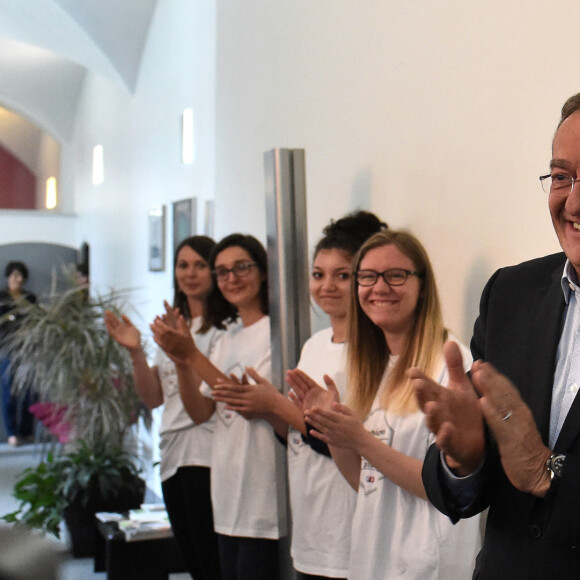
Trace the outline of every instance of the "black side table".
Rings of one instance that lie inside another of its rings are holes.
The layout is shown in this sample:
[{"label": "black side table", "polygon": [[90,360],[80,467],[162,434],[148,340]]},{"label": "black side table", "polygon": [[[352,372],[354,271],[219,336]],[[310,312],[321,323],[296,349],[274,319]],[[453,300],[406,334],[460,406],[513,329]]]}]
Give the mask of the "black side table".
[{"label": "black side table", "polygon": [[176,540],[173,536],[157,539],[151,539],[127,542],[124,533],[120,530],[116,522],[102,522],[97,519],[96,548],[94,567],[95,572],[106,571],[108,580],[167,580],[170,573],[186,572]]}]

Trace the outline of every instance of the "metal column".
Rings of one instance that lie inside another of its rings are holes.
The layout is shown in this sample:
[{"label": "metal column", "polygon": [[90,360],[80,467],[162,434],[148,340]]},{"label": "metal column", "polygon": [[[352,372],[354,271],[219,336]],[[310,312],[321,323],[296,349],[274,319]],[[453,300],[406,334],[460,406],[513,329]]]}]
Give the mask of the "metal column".
[{"label": "metal column", "polygon": [[[296,367],[302,345],[310,335],[310,307],[308,281],[309,264],[307,236],[305,172],[305,161],[304,150],[274,149],[264,154],[265,172],[269,300],[272,350],[272,383],[282,387],[284,394],[288,389],[285,379],[286,370]],[[291,580],[296,578],[290,558],[290,536],[280,542],[280,580]],[[286,479],[286,463],[276,466],[278,477]],[[287,519],[291,524],[291,515],[288,507]]]},{"label": "metal column", "polygon": [[310,335],[310,308],[308,282],[309,264],[307,234],[305,168],[305,155],[302,149],[275,149],[265,153],[266,214],[268,263],[272,351],[272,384],[283,385],[286,391],[285,371],[296,366],[302,345]]}]

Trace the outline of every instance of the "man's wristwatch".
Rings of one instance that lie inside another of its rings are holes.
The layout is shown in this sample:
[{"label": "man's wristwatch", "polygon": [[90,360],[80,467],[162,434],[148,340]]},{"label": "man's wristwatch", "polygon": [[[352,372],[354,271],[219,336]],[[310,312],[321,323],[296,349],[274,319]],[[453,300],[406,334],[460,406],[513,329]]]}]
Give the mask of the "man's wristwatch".
[{"label": "man's wristwatch", "polygon": [[562,454],[553,454],[546,460],[546,470],[550,476],[550,480],[553,480],[555,476],[558,478],[562,477],[564,466],[566,456]]}]

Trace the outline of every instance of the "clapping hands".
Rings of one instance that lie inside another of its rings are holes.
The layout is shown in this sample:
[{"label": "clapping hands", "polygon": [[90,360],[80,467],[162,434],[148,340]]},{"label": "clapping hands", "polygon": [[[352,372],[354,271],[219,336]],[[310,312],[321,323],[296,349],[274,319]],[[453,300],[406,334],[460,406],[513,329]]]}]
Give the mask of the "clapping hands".
[{"label": "clapping hands", "polygon": [[156,317],[154,321],[150,326],[155,341],[176,364],[185,364],[194,355],[197,350],[195,343],[185,320],[178,310],[173,308],[165,301],[165,313]]},{"label": "clapping hands", "polygon": [[104,319],[105,325],[111,337],[118,343],[129,351],[135,351],[141,349],[140,338],[140,333],[127,316],[123,315],[119,318],[112,312],[108,310],[105,312]]},{"label": "clapping hands", "polygon": [[[241,380],[232,375],[232,381],[228,382],[222,379],[219,379],[213,389],[213,397],[215,401],[226,403],[226,408],[237,412],[247,419],[259,418],[263,418],[267,416],[273,408],[275,397],[279,396],[277,389],[268,381],[253,369],[253,368],[248,367]],[[256,383],[250,384],[248,380],[248,376]]]}]

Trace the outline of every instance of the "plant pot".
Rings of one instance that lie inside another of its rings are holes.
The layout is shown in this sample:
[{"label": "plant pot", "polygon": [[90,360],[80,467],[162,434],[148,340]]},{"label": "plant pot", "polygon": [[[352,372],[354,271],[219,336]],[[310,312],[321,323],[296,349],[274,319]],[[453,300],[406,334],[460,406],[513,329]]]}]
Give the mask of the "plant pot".
[{"label": "plant pot", "polygon": [[95,512],[126,512],[132,509],[138,509],[143,502],[145,494],[145,483],[142,479],[137,478],[140,482],[138,486],[128,486],[120,491],[115,498],[104,499],[100,497],[91,498],[87,505],[83,505],[78,501],[66,507],[63,516],[69,533],[71,549],[73,557],[78,558],[95,557],[95,543],[96,533]]}]

